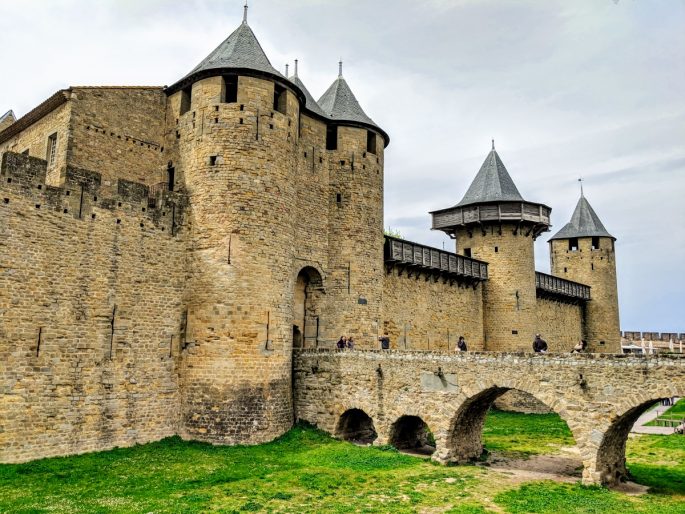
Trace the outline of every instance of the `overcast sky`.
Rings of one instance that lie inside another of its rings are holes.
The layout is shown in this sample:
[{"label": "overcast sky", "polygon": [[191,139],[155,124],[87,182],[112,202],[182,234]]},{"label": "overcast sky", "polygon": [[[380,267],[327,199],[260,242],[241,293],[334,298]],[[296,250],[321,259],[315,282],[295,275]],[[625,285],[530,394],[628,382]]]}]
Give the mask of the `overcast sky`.
[{"label": "overcast sky", "polygon": [[[533,0],[529,1],[479,0],[251,0],[248,20],[275,68],[283,70],[285,63],[300,59],[300,77],[317,99],[336,76],[338,58],[344,60],[344,75],[366,112],[392,136],[386,154],[385,225],[400,231],[406,239],[453,249],[441,232],[431,232],[428,211],[451,206],[460,200],[495,140],[497,150],[525,199],[551,205],[553,229],[536,242],[537,270],[549,272],[547,239],[568,221],[579,196],[578,177],[584,178],[585,194],[616,241],[622,330],[685,331],[685,205],[685,2],[681,0]],[[188,72],[236,28],[242,17],[241,0],[0,0],[0,114],[11,108],[19,117],[57,90],[72,85],[170,85]]]}]

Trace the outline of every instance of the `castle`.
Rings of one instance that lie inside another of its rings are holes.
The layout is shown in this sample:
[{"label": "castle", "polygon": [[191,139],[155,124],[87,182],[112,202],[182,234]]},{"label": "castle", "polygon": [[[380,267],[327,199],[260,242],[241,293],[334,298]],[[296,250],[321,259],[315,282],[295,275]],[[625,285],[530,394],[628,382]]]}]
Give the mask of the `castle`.
[{"label": "castle", "polygon": [[358,349],[378,348],[378,336],[388,332],[394,349],[453,351],[459,334],[466,337],[470,351],[530,352],[533,336],[540,332],[550,343],[550,351],[568,351],[581,337],[588,340],[591,352],[618,352],[620,348],[614,240],[582,195],[570,221],[550,239],[552,276],[534,271],[533,241],[550,228],[550,207],[523,199],[493,146],[463,198],[455,206],[431,212],[433,229],[444,231],[457,241],[454,253],[387,236],[383,232],[384,151],[391,139],[362,109],[341,72],[317,102],[297,74],[285,77],[271,65],[245,18],[238,28],[188,74],[169,87],[72,87],[59,91],[18,120],[10,110],[0,124],[0,462],[15,462],[145,442],[172,435],[222,444],[267,442],[293,426],[293,348],[333,348],[341,333],[355,338]]}]

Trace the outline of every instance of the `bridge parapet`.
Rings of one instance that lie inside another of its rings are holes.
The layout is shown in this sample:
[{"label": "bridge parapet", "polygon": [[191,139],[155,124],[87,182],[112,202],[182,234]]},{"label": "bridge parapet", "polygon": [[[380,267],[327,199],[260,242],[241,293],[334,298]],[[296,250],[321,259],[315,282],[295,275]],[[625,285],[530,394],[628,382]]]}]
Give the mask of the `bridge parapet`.
[{"label": "bridge parapet", "polygon": [[574,436],[584,463],[583,482],[588,483],[612,483],[625,476],[625,442],[632,425],[639,415],[661,397],[685,396],[685,355],[653,355],[645,356],[610,354],[471,352],[458,353],[395,350],[337,351],[309,349],[294,352],[294,398],[296,418],[308,421],[335,435],[339,435],[342,416],[354,408],[370,416],[378,436],[374,444],[388,444],[393,438],[394,427],[402,417],[418,417],[428,425],[436,440],[436,449],[432,459],[441,462],[461,462],[478,458],[482,451],[481,433],[486,414],[495,399],[512,388],[530,394],[548,406],[566,421]]}]

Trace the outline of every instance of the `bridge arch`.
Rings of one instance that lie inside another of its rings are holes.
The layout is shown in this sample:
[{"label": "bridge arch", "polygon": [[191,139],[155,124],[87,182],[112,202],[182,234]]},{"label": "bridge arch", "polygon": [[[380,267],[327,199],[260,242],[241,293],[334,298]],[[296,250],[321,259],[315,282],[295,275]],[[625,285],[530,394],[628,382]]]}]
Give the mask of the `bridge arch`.
[{"label": "bridge arch", "polygon": [[626,480],[629,476],[626,461],[626,444],[631,430],[638,418],[657,402],[666,398],[677,397],[685,397],[685,385],[670,390],[657,393],[652,392],[639,394],[622,403],[617,412],[612,418],[603,433],[595,433],[595,439],[601,439],[596,451],[595,457],[584,473],[584,482],[591,483],[600,483],[606,485],[613,485]]},{"label": "bridge arch", "polygon": [[351,408],[344,411],[340,416],[337,423],[335,431],[335,436],[340,439],[353,442],[358,442],[364,444],[371,444],[379,437],[372,419],[364,410],[357,408]]},{"label": "bridge arch", "polygon": [[389,444],[400,450],[408,450],[427,455],[432,454],[435,450],[436,443],[432,432],[424,419],[417,415],[403,414],[390,426],[389,435]]},{"label": "bridge arch", "polygon": [[548,407],[565,421],[577,444],[580,423],[573,417],[569,415],[567,408],[567,401],[560,395],[556,394],[552,391],[546,391],[544,387],[538,390],[519,384],[509,384],[505,385],[489,385],[482,389],[467,395],[466,399],[459,405],[454,415],[449,422],[446,433],[438,442],[438,452],[433,456],[434,460],[443,463],[463,463],[477,459],[483,454],[483,445],[482,438],[484,425],[488,412],[496,400],[508,391],[515,390],[527,393]]}]

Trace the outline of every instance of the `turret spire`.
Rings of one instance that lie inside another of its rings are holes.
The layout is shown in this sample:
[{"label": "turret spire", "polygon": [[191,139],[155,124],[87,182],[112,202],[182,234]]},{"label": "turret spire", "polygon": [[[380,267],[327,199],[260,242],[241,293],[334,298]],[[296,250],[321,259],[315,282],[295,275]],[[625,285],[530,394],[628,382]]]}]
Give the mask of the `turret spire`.
[{"label": "turret spire", "polygon": [[298,59],[295,59],[294,62],[294,77],[297,77],[298,75]]},{"label": "turret spire", "polygon": [[580,185],[580,189],[581,197],[584,197],[583,184],[583,180],[581,176],[580,178],[579,176],[578,181]]},{"label": "turret spire", "polygon": [[247,24],[248,3],[246,0],[246,1],[244,6],[243,23],[246,24]]},{"label": "turret spire", "polygon": [[342,77],[342,69],[343,63],[342,59],[340,59],[339,64],[339,77]]},{"label": "turret spire", "polygon": [[289,65],[287,62],[285,65],[285,77],[288,78],[289,76]]},{"label": "turret spire", "polygon": [[494,152],[495,148],[495,145],[494,138],[490,141],[492,141],[492,149]]}]

